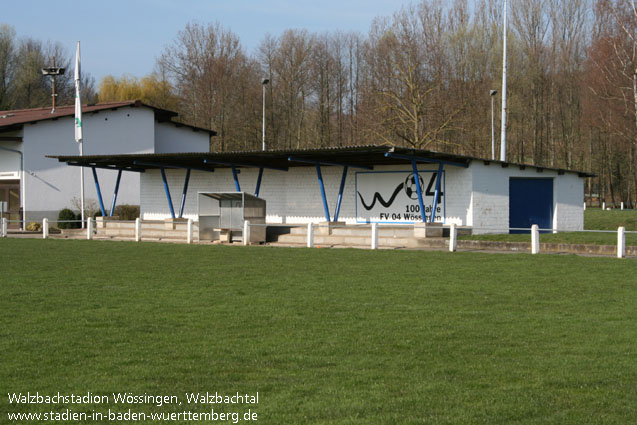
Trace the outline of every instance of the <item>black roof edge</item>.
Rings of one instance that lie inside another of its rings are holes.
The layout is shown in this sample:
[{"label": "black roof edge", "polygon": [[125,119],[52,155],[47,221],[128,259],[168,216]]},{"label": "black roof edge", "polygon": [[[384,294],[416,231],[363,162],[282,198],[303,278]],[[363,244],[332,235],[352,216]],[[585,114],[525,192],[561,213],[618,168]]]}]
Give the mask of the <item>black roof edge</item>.
[{"label": "black roof edge", "polygon": [[290,155],[316,160],[329,158],[344,163],[376,165],[391,165],[407,163],[406,160],[391,159],[385,158],[384,153],[393,152],[444,161],[445,160],[469,164],[472,160],[487,161],[504,166],[510,166],[527,167],[565,173],[574,173],[581,177],[597,177],[597,175],[589,172],[516,163],[431,151],[383,145],[362,145],[356,146],[286,150],[278,149],[266,151],[256,150],[250,151],[198,152],[143,154],[94,155],[88,156],[46,155],[47,158],[57,159],[61,162],[75,162],[86,163],[95,162],[115,164],[131,164],[135,160],[151,160],[155,162],[190,164],[202,163],[204,159],[217,159],[230,162],[249,164],[255,167],[262,165],[274,165],[278,164],[282,167],[289,165],[287,160]]}]

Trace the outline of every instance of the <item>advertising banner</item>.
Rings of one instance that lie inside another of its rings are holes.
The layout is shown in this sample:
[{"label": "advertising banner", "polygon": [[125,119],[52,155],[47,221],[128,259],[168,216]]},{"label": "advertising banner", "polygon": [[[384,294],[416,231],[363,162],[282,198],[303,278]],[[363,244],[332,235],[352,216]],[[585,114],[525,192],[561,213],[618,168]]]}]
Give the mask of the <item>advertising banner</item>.
[{"label": "advertising banner", "polygon": [[[406,223],[421,222],[422,218],[418,199],[415,175],[410,171],[356,172],[356,213],[358,222],[399,223]],[[438,172],[433,170],[425,171],[419,170],[419,179],[427,220],[431,216],[435,193],[436,183]],[[445,214],[444,192],[445,182],[445,175],[444,170],[441,177],[440,193],[437,206],[435,210],[434,222],[443,222]]]}]

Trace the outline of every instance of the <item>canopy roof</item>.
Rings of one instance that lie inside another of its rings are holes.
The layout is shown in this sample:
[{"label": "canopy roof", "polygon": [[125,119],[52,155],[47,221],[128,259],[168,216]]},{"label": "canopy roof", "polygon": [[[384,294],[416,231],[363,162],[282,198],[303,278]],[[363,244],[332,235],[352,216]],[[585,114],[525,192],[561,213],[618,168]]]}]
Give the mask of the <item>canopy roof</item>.
[{"label": "canopy roof", "polygon": [[577,174],[581,177],[592,177],[596,175],[586,172],[489,160],[481,158],[417,149],[379,145],[356,146],[292,150],[245,151],[198,153],[133,154],[76,156],[50,155],[46,157],[57,159],[70,165],[142,171],[149,169],[170,168],[212,169],[216,168],[243,167],[286,169],[292,166],[311,166],[317,163],[324,165],[337,165],[371,169],[375,166],[404,164],[414,159],[420,163],[442,164],[467,168],[472,161],[483,161],[487,163],[500,164],[504,167],[512,166],[527,167],[557,171],[561,174],[568,172]]}]

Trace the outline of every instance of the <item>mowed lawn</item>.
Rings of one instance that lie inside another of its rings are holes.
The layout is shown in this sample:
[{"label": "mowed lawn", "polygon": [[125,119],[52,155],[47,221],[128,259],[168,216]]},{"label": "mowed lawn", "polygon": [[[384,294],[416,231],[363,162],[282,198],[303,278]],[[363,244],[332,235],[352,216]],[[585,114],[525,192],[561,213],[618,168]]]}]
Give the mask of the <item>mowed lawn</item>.
[{"label": "mowed lawn", "polygon": [[[627,232],[637,232],[637,210],[604,210],[593,208],[588,208],[584,213],[584,230],[601,230],[608,231],[607,233],[589,232],[560,232],[555,234],[547,233],[540,234],[540,242],[545,243],[585,244],[604,245],[617,245],[617,230],[620,226],[624,227]],[[466,240],[482,240],[493,241],[524,242],[531,243],[531,238],[530,234],[488,234],[486,235],[472,235],[460,236],[459,239]],[[637,233],[625,233],[626,246],[637,246]]]},{"label": "mowed lawn", "polygon": [[[231,247],[119,242],[1,239],[0,244],[2,263],[0,281],[0,363],[1,423],[8,423],[6,411],[32,412],[50,410],[45,406],[11,406],[5,394],[30,391],[50,394],[130,392],[179,396],[183,400],[185,392],[260,393],[258,406],[211,406],[241,412],[253,408],[261,424],[590,424],[634,424],[637,414],[637,261],[573,256],[253,247]],[[210,405],[56,406],[56,410],[91,410],[210,411]]]}]

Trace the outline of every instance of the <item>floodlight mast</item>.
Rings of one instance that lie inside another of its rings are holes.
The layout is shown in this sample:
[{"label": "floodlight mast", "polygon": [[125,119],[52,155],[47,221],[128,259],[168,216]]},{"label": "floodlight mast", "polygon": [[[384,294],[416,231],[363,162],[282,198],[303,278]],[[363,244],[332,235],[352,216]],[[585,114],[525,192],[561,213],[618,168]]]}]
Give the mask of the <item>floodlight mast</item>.
[{"label": "floodlight mast", "polygon": [[55,79],[56,77],[65,73],[65,68],[55,66],[55,57],[52,57],[52,66],[47,68],[42,68],[41,70],[42,74],[46,76],[50,76],[52,85],[52,108],[51,113],[55,113],[55,99],[57,95],[55,91]]}]

